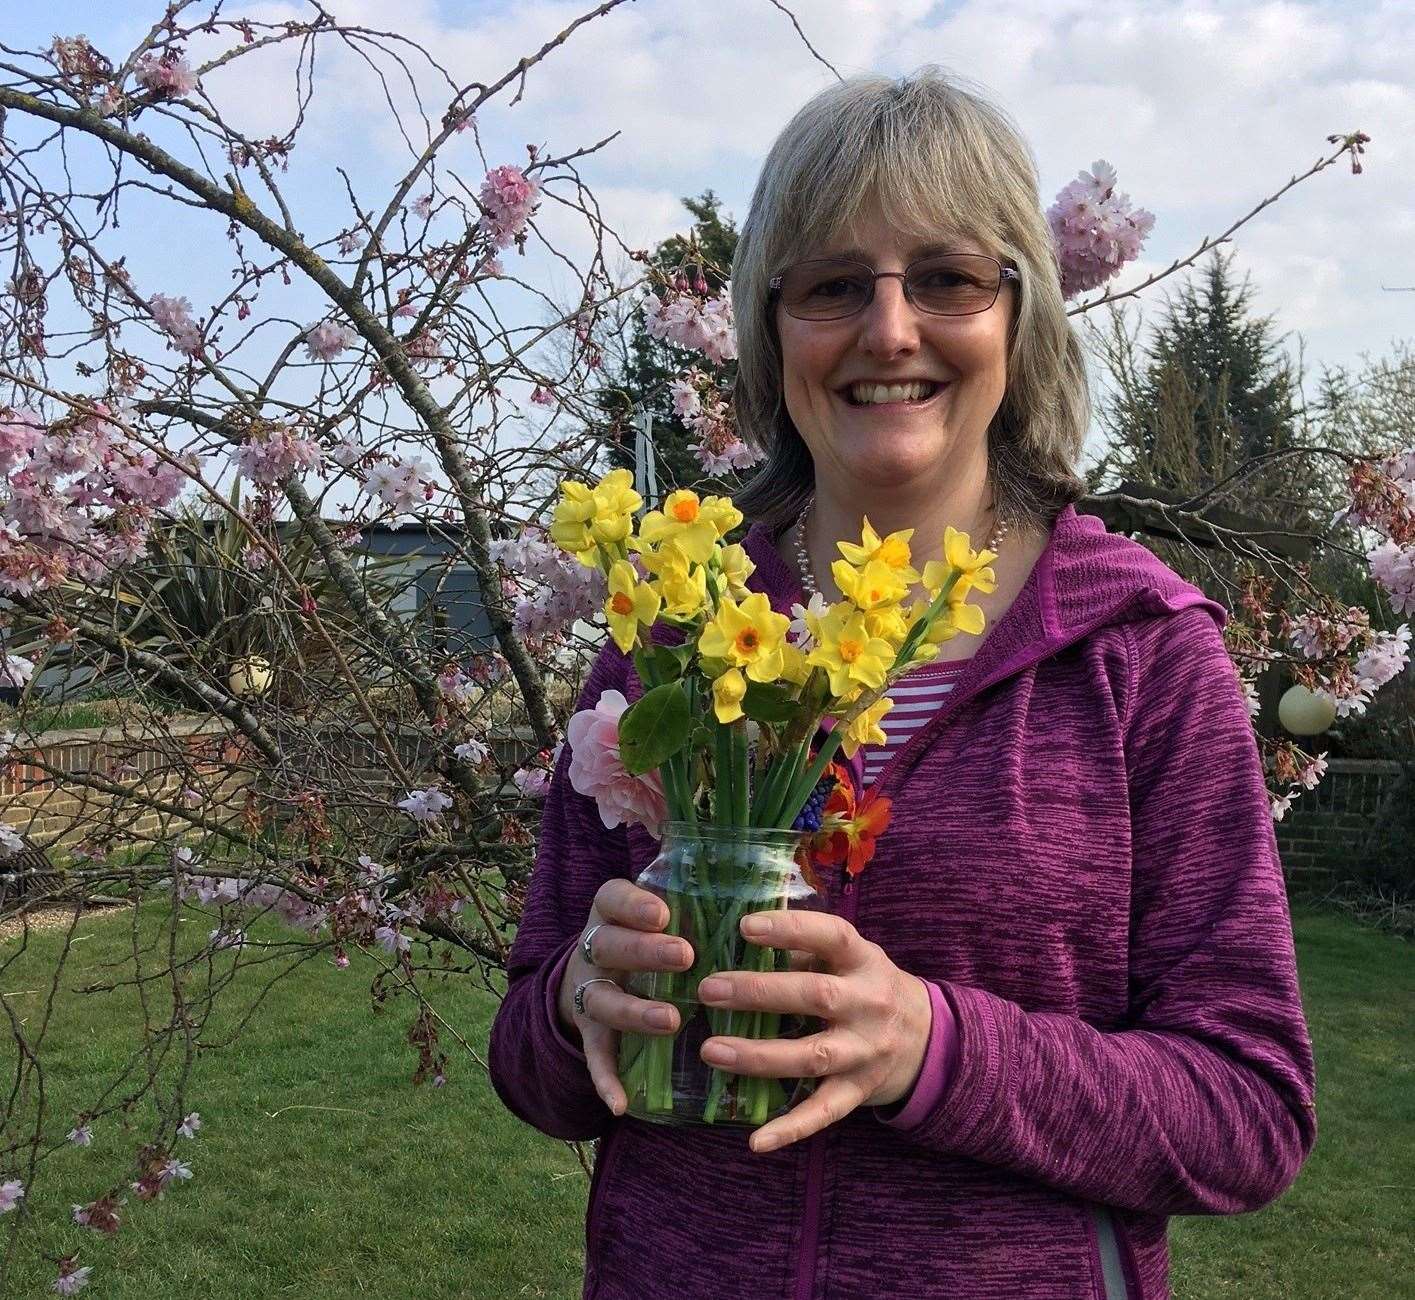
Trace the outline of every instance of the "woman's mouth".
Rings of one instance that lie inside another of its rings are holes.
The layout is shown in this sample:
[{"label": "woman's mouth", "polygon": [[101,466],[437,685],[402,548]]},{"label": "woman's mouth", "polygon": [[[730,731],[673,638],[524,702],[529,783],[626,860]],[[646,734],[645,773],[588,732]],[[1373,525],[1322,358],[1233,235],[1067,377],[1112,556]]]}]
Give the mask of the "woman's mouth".
[{"label": "woman's mouth", "polygon": [[923,408],[935,401],[951,384],[945,383],[929,382],[906,385],[852,385],[837,391],[837,395],[850,407],[861,410],[877,410],[886,414]]}]

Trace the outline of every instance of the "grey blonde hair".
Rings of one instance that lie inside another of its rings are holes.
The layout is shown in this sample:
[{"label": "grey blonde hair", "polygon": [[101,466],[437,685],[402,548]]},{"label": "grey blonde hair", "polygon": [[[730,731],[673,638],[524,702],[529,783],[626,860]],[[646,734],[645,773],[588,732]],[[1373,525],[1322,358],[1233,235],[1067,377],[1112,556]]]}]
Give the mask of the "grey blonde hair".
[{"label": "grey blonde hair", "polygon": [[815,486],[812,458],[785,408],[782,359],[768,283],[773,276],[836,239],[868,205],[878,200],[886,220],[904,235],[927,241],[944,233],[968,237],[1020,272],[1009,331],[1006,392],[988,431],[988,471],[999,518],[1014,526],[1050,527],[1059,511],[1087,491],[1075,468],[1090,420],[1090,396],[1082,347],[1066,316],[1051,233],[1041,206],[1035,160],[1011,118],[961,79],[929,63],[907,78],[860,75],[818,93],[797,112],[775,141],[762,166],[732,263],[731,291],[739,357],[732,405],[742,437],[766,453],[766,461],[734,498],[744,513],[781,531],[803,508]]}]

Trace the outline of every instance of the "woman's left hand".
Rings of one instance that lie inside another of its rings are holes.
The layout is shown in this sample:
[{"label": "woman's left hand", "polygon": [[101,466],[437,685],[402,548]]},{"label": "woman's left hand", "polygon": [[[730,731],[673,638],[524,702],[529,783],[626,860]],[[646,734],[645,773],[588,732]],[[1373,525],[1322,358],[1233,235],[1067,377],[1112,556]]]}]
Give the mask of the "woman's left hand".
[{"label": "woman's left hand", "polygon": [[[714,1007],[819,1016],[828,1025],[823,1032],[797,1039],[753,1039],[719,1036],[709,1038],[700,1049],[704,1062],[748,1076],[822,1079],[807,1100],[751,1134],[750,1148],[759,1154],[808,1137],[865,1104],[881,1106],[896,1102],[910,1091],[922,1067],[932,1020],[931,1000],[924,981],[899,969],[878,944],[864,939],[850,922],[831,913],[780,910],[753,913],[741,920],[741,932],[751,943],[794,950],[792,966],[811,964],[816,968],[764,973],[744,971],[719,972],[700,983],[699,998]],[[708,989],[721,983],[719,996],[707,996]]]}]

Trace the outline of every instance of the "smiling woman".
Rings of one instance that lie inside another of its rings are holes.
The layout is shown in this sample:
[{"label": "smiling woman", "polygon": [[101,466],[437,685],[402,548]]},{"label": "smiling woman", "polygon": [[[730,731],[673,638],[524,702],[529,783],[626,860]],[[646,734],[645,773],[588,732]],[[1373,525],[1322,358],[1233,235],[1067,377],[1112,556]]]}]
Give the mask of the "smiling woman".
[{"label": "smiling woman", "polygon": [[[1314,1073],[1267,793],[1243,693],[1223,643],[1224,610],[1141,547],[1074,509],[1084,490],[1075,470],[1089,411],[1083,356],[1063,310],[1059,274],[1028,148],[1004,114],[958,80],[927,67],[911,78],[858,77],[820,93],[794,117],[768,152],[737,247],[731,282],[740,356],[734,399],[740,427],[769,457],[737,502],[754,521],[742,544],[751,618],[722,616],[714,652],[759,662],[774,649],[756,631],[842,595],[856,607],[848,639],[813,614],[817,634],[838,650],[841,683],[888,631],[870,627],[869,566],[890,566],[927,590],[931,571],[977,535],[996,581],[974,592],[984,618],[958,624],[935,664],[900,677],[900,707],[883,715],[884,741],[856,753],[848,798],[862,810],[893,806],[866,873],[847,845],[822,869],[823,911],[771,911],[752,942],[792,951],[791,967],[718,972],[717,1008],[817,1016],[825,1029],[794,1040],[711,1035],[696,1049],[744,1076],[816,1079],[809,1097],[753,1132],[659,1125],[626,1113],[609,1043],[621,1032],[675,1034],[678,1010],[625,991],[634,971],[687,971],[695,954],[664,930],[667,908],[633,883],[659,848],[642,826],[607,828],[594,803],[568,780],[574,737],[559,760],[489,1056],[493,1084],[515,1114],[555,1137],[602,1137],[587,1222],[586,1298],[626,1300],[670,1294],[692,1300],[867,1300],[889,1294],[920,1300],[1160,1300],[1168,1295],[1167,1218],[1260,1209],[1290,1185],[1315,1142]],[[578,708],[643,695],[633,663],[613,645],[597,661]]]}]

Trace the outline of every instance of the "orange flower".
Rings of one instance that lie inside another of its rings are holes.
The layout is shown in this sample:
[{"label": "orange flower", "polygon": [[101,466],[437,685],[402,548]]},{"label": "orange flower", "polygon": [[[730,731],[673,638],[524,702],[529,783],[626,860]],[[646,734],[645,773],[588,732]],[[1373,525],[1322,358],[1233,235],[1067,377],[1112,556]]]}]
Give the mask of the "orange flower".
[{"label": "orange flower", "polygon": [[847,784],[837,786],[827,802],[825,810],[827,821],[817,842],[816,860],[824,865],[833,865],[843,861],[846,865],[847,881],[859,875],[874,855],[877,839],[887,829],[891,814],[891,799],[877,795],[874,789],[867,790],[856,806],[852,788]]}]

